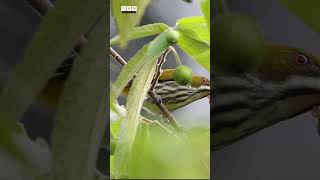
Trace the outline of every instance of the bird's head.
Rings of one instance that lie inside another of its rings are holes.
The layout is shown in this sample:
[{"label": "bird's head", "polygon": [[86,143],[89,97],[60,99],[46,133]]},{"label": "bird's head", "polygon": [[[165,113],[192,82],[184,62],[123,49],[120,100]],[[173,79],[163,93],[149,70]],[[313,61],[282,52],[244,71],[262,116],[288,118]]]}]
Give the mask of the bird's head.
[{"label": "bird's head", "polygon": [[229,77],[221,75],[217,75],[214,79],[214,99],[212,108],[213,122],[213,133],[214,143],[213,148],[217,149],[272,125],[278,122],[289,119],[312,109],[312,107],[320,105],[320,58],[312,54],[299,49],[280,45],[268,44],[265,48],[265,56],[263,61],[256,72],[252,73]]},{"label": "bird's head", "polygon": [[192,78],[191,85],[193,87],[208,86],[210,86],[210,80],[203,76],[194,75]]},{"label": "bird's head", "polygon": [[271,44],[266,44],[266,50],[265,57],[263,62],[258,69],[258,72],[260,76],[259,78],[263,80],[284,81],[294,76],[313,77],[320,77],[320,57],[314,55],[308,52],[302,50],[298,48],[288,47],[279,45]]}]

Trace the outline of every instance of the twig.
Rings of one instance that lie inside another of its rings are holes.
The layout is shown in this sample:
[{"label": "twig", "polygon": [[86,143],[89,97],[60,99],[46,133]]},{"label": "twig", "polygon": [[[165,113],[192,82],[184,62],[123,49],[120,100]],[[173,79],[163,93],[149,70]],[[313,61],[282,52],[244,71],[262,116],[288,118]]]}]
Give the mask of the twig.
[{"label": "twig", "polygon": [[[149,95],[154,101],[159,108],[169,121],[172,125],[178,132],[182,132],[182,128],[177,122],[174,117],[171,113],[162,102],[161,99],[161,97],[157,95],[153,86],[153,89],[150,89],[148,92]],[[112,47],[110,47],[110,55],[118,62],[123,66],[127,64],[125,60],[115,51],[114,51]],[[165,60],[164,60],[166,56],[165,54],[166,54],[168,50],[166,50],[164,54],[158,59],[159,65],[163,64]],[[160,74],[159,75],[160,77],[161,73],[159,74],[159,70],[156,75]]]},{"label": "twig", "polygon": [[146,118],[145,119],[142,115],[140,118],[141,122],[143,122],[149,124],[154,124],[158,125],[165,131],[169,133],[174,133],[166,127],[160,123],[158,122],[160,121],[154,120],[150,120]]},{"label": "twig", "polygon": [[154,120],[150,120],[145,118],[141,116],[140,120],[145,123],[159,126],[161,128],[168,133],[172,135],[176,138],[181,142],[184,142],[180,139],[182,138],[180,138],[170,130],[159,122],[160,121]]},{"label": "twig", "polygon": [[114,49],[110,47],[110,52],[111,56],[121,65],[124,66],[128,63],[114,50],[112,50]]}]

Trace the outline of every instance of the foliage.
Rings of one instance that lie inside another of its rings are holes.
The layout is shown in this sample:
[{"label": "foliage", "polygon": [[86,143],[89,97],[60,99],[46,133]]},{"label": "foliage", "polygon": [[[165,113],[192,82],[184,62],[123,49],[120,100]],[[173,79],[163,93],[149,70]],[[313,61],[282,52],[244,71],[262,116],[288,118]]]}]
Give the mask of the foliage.
[{"label": "foliage", "polygon": [[315,30],[316,31],[320,31],[320,24],[318,20],[319,20],[320,16],[319,9],[320,5],[320,1],[316,0],[279,0],[279,2],[286,6],[288,9],[305,23]]},{"label": "foliage", "polygon": [[[152,0],[141,0],[137,1],[127,0],[113,0],[111,1],[112,5],[112,13],[116,23],[119,34],[119,42],[121,47],[126,47],[127,41],[133,36],[129,34],[135,26],[139,23],[143,15],[146,8],[150,2]],[[140,8],[139,9],[136,14],[133,15],[129,13],[130,14],[123,14],[120,10],[122,5],[123,6],[132,6],[134,5]]]},{"label": "foliage", "polygon": [[[14,166],[9,166],[5,173],[0,173],[0,179],[51,179],[52,177],[72,177],[69,175],[75,172],[73,168],[81,167],[88,167],[89,171],[76,171],[80,175],[85,175],[84,178],[93,176],[95,163],[88,163],[95,159],[97,152],[91,150],[88,158],[80,152],[74,155],[74,151],[61,151],[61,157],[84,157],[86,161],[82,161],[76,166],[70,166],[63,172],[51,171],[51,157],[56,161],[57,154],[51,152],[47,146],[43,146],[43,141],[31,141],[26,134],[22,134],[17,126],[18,123],[52,74],[74,47],[80,36],[87,32],[102,16],[106,17],[106,8],[108,8],[105,1],[97,0],[78,0],[80,1],[71,0],[69,1],[57,1],[54,8],[48,10],[33,38],[25,52],[23,59],[15,67],[3,89],[0,96],[0,115],[1,137],[0,145],[1,153],[1,160],[4,160]],[[96,103],[90,104],[82,104],[81,107],[66,109],[67,112],[65,117],[71,114],[76,114],[83,109],[83,105],[90,109],[95,108]],[[73,143],[80,146],[83,142],[83,138],[72,136],[76,138],[65,139],[64,143],[55,149],[62,148],[66,145]],[[82,116],[78,119],[74,119],[72,126],[78,124],[89,117],[87,116]],[[94,126],[102,118],[91,114],[90,120],[94,119],[98,121],[90,121]],[[90,141],[87,145],[92,149],[96,150],[99,146],[94,143]],[[93,51],[104,50],[105,41],[93,47],[102,46]],[[73,83],[70,87],[80,93],[84,91],[83,87],[76,88]],[[101,53],[91,54],[90,58],[94,59],[100,57]],[[105,36],[108,30],[104,27],[98,31]],[[56,166],[62,166],[65,162],[75,160],[70,158],[70,159],[57,163]],[[86,134],[84,139],[91,138],[92,134]],[[68,100],[76,102],[75,95]],[[83,126],[78,129],[81,131],[89,127]],[[103,112],[105,113],[105,107],[99,103],[98,107],[104,108]],[[63,121],[67,118],[60,116],[59,121]],[[62,142],[64,137],[62,134],[58,141]],[[92,82],[97,86],[102,82]],[[105,91],[105,88],[97,87],[97,89]],[[103,68],[97,72],[106,72]],[[76,176],[68,179],[79,179]],[[89,68],[82,71],[89,71]],[[100,41],[104,38],[99,37]]]},{"label": "foliage", "polygon": [[[104,53],[106,43],[104,37],[109,31],[105,29],[107,2],[99,0],[56,1],[55,7],[47,12],[25,53],[22,60],[17,64],[9,78],[0,96],[0,161],[10,168],[0,170],[0,179],[94,179],[95,162],[106,121],[106,102],[107,104],[106,84],[108,80],[108,74],[105,70],[107,57]],[[112,151],[110,155],[110,174],[114,178],[209,178],[209,128],[192,128],[184,131],[184,136],[176,136],[169,124],[161,125],[140,115],[143,100],[146,94],[155,71],[155,64],[158,57],[172,44],[167,41],[166,34],[171,28],[179,32],[179,39],[176,45],[208,71],[210,70],[210,0],[201,0],[202,17],[186,17],[177,21],[173,28],[163,23],[150,24],[137,27],[147,7],[152,2],[148,0],[139,0],[139,4],[135,4],[130,0],[112,0],[112,10],[119,35],[112,39],[110,43],[124,48],[129,41],[157,35],[152,41],[145,45],[133,56],[112,85],[110,104],[110,138]],[[66,93],[62,98],[56,118],[52,149],[41,139],[33,141],[17,123],[34,100],[38,93],[67,54],[71,51],[79,37],[90,29],[94,25],[98,26],[89,33],[89,41],[79,59],[67,83]],[[318,14],[319,1],[314,0],[278,0],[306,23],[316,30],[320,30]],[[136,77],[129,95],[126,107],[118,105],[117,100],[123,89],[134,76]],[[137,14],[120,14],[119,10],[121,5],[139,5],[139,10]]]},{"label": "foliage", "polygon": [[[117,78],[111,87],[111,124],[110,128],[111,134],[110,140],[114,153],[110,155],[110,173],[112,178],[209,178],[209,129],[207,128],[192,134],[193,129],[185,131],[186,137],[171,132],[172,126],[157,124],[160,123],[141,116],[140,112],[146,95],[156,71],[156,61],[170,45],[176,44],[180,48],[194,60],[201,65],[208,71],[210,71],[210,40],[209,19],[210,9],[208,5],[211,2],[205,1],[202,2],[202,9],[205,16],[183,18],[177,21],[175,27],[170,27],[163,23],[157,23],[134,27],[130,24],[129,26],[123,26],[129,19],[134,18],[138,21],[142,15],[136,14],[121,15],[114,9],[118,9],[119,2],[115,0],[112,1],[113,16],[115,20],[119,34],[110,40],[111,45],[119,45],[123,48],[131,40],[135,40],[150,36],[158,35],[152,41],[144,45],[128,62],[123,68]],[[128,94],[126,106],[119,106],[116,100],[120,95],[127,84],[134,78],[133,83]],[[148,4],[148,1],[144,2],[139,3]]]},{"label": "foliage", "polygon": [[93,179],[94,174],[96,158],[106,125],[106,118],[107,114],[105,110],[108,104],[106,91],[108,83],[108,72],[104,70],[107,65],[105,49],[105,42],[104,38],[105,34],[106,20],[107,16],[105,14],[94,27],[88,38],[88,45],[84,47],[83,51],[74,64],[73,70],[65,87],[64,93],[60,101],[55,121],[55,127],[52,134],[53,146],[52,151],[53,155],[52,170],[56,179],[84,179],[82,180]]},{"label": "foliage", "polygon": [[[165,24],[161,23],[153,23],[155,24],[150,24],[133,28],[129,34],[128,40],[131,40],[138,39],[150,36],[159,34],[163,32],[169,28],[170,27]],[[118,35],[116,36],[110,40],[110,45],[120,44],[120,39]]]},{"label": "foliage", "polygon": [[[128,141],[127,121],[124,119],[126,116],[125,107],[116,105],[120,112],[112,111],[111,122],[112,136],[116,139],[117,143],[115,154],[111,155],[110,160],[110,169],[111,177],[116,178],[196,178],[209,178],[210,158],[210,133],[208,128],[199,128],[195,127],[186,131],[186,135],[188,136],[188,140],[183,142],[176,139],[158,126],[145,123],[139,123],[139,127],[137,129],[137,134],[131,151],[129,150]],[[119,128],[119,123],[122,126]]]},{"label": "foliage", "polygon": [[[209,177],[209,147],[208,136],[202,139],[203,132],[208,132],[208,128],[198,134],[185,132],[189,137],[181,143],[180,138],[172,135],[170,127],[154,125],[151,121],[140,116],[142,103],[149,88],[156,68],[156,61],[173,42],[168,42],[167,34],[171,28],[180,33],[178,46],[200,64],[208,70],[210,66],[208,49],[210,48],[208,17],[208,7],[203,6],[205,17],[193,17],[181,19],[174,28],[162,23],[157,23],[136,27],[139,23],[147,6],[152,1],[146,0],[138,1],[139,11],[135,16],[119,14],[120,5],[130,5],[131,1],[126,0],[122,1],[113,0],[111,9],[113,13],[119,34],[109,43],[123,47],[131,40],[157,35],[154,39],[138,51],[123,69],[116,82],[112,85],[111,98],[108,103],[106,87],[108,80],[108,72],[104,70],[108,63],[105,51],[105,35],[109,33],[106,29],[106,8],[110,8],[105,1],[97,0],[89,1],[85,0],[56,1],[54,8],[48,10],[24,55],[23,59],[17,65],[10,76],[0,96],[0,145],[1,151],[0,158],[12,166],[8,171],[0,174],[0,179],[78,179],[95,179],[96,167],[95,162],[106,125],[106,106],[110,102],[111,124],[110,129],[111,145],[114,150],[110,156],[110,168],[112,177],[166,177]],[[28,136],[17,124],[23,115],[45,85],[52,74],[74,47],[80,36],[84,34],[88,35],[88,40],[79,56],[66,83],[64,94],[61,98],[55,118],[54,130],[52,134],[52,148],[41,140],[32,141]],[[135,75],[127,103],[126,108],[119,106],[116,101],[123,89]],[[166,141],[172,146],[167,153],[160,149],[166,147]],[[155,172],[157,167],[164,168],[164,172]],[[148,167],[150,171],[146,174],[143,169]],[[187,174],[181,170],[189,169]],[[197,137],[201,137],[199,141],[194,141]],[[182,156],[176,156],[180,151]],[[173,157],[177,160],[172,163]],[[204,30],[198,28],[199,24]],[[157,159],[156,164],[151,163]],[[198,166],[194,169],[194,164]]]}]

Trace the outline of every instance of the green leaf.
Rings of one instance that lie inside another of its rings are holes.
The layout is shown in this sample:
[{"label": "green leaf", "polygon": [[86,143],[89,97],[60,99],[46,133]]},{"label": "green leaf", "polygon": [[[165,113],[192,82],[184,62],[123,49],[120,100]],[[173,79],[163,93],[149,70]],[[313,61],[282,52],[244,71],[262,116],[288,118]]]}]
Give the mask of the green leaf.
[{"label": "green leaf", "polygon": [[[151,84],[156,69],[157,61],[154,61],[157,57],[154,59],[150,59],[142,67],[138,72],[133,82],[129,92],[126,105],[127,111],[128,125],[129,147],[131,149],[135,138],[136,132],[139,122],[139,118],[141,109],[146,96]],[[152,44],[150,44],[151,48]]]},{"label": "green leaf", "polygon": [[122,70],[118,76],[116,80],[112,85],[110,94],[110,99],[114,99],[115,100],[119,97],[122,92],[122,91],[128,83],[133,77],[136,72],[140,69],[144,62],[144,57],[148,49],[148,45],[150,44],[146,44],[128,61],[127,65],[124,66]]},{"label": "green leaf", "polygon": [[168,31],[165,31],[159,35],[152,41],[151,41],[146,54],[145,59],[150,60],[148,59],[152,59],[154,60],[160,56],[170,45],[166,39]]},{"label": "green leaf", "polygon": [[141,108],[146,94],[150,86],[151,81],[155,70],[156,61],[159,56],[170,46],[166,39],[166,32],[159,34],[150,44],[144,46],[129,62],[123,69],[115,82],[112,87],[111,92],[111,99],[117,99],[120,94],[122,90],[132,78],[134,74],[138,71],[138,72],[134,80],[128,96],[127,103],[127,118],[122,123],[118,135],[118,139],[116,149],[114,155],[114,165],[115,169],[114,176],[116,178],[127,178],[128,174],[128,168],[129,148],[132,144],[135,136],[137,126],[136,123],[138,122]]},{"label": "green leaf", "polygon": [[117,139],[118,137],[119,130],[122,122],[124,120],[125,116],[121,117],[117,120],[115,122],[111,123],[110,130],[111,133],[114,138]]},{"label": "green leaf", "polygon": [[[169,28],[166,24],[162,23],[153,23],[155,24],[150,24],[134,28],[133,29],[129,34],[128,37],[128,41],[131,40],[138,39],[154,35],[159,34],[163,32]],[[110,40],[110,44],[112,45],[121,43],[120,42],[120,39],[118,35],[116,36]]]},{"label": "green leaf", "polygon": [[[148,126],[150,127],[137,133],[137,140],[131,153],[132,156],[129,163],[129,178],[136,179],[209,179],[210,173],[210,169],[209,165],[210,161],[210,140],[210,135],[209,133],[203,136],[198,136],[199,140],[193,144],[189,143],[189,138],[196,139],[197,136],[189,137],[183,142],[179,141],[171,135],[158,126]],[[135,150],[137,154],[133,154]]]},{"label": "green leaf", "polygon": [[178,46],[190,56],[207,70],[210,71],[210,30],[206,20],[203,16],[199,16],[197,17],[193,17],[183,18],[177,21],[177,26],[176,27],[180,32],[180,38],[178,42]]},{"label": "green leaf", "polygon": [[110,158],[110,176],[113,177],[114,177],[115,168],[114,167],[114,155],[111,155]]},{"label": "green leaf", "polygon": [[153,61],[157,58],[168,48],[170,44],[167,42],[166,37],[166,32],[162,33],[159,35],[152,41],[148,44],[144,46],[129,60],[128,64],[124,66],[122,70],[116,80],[113,84],[111,88],[111,94],[110,98],[113,99],[117,99],[120,95],[125,87],[128,83],[133,77],[136,72],[148,61]]},{"label": "green leaf", "polygon": [[113,155],[117,146],[117,140],[116,139],[111,136],[113,135],[110,135],[110,155]]},{"label": "green leaf", "polygon": [[[134,27],[138,25],[144,14],[146,8],[151,1],[152,0],[139,0],[135,1],[131,0],[112,0],[112,13],[116,23],[117,28],[119,35],[119,39],[120,47],[125,47],[130,37],[130,33]],[[137,13],[122,13],[121,10],[121,6],[138,6]]]},{"label": "green leaf", "polygon": [[117,101],[115,100],[110,99],[110,111],[112,112],[116,112],[117,111],[116,108]]},{"label": "green leaf", "polygon": [[97,153],[104,134],[107,122],[107,106],[109,103],[107,97],[107,90],[109,78],[109,72],[105,70],[108,65],[108,57],[105,51],[106,42],[105,38],[107,31],[107,14],[105,13],[89,34],[88,41],[82,52],[76,60],[72,71],[65,85],[64,93],[60,100],[60,104],[57,111],[55,121],[55,127],[52,133],[52,147],[53,157],[52,168],[54,179],[84,180],[93,179]]},{"label": "green leaf", "polygon": [[176,26],[177,30],[178,30],[186,36],[190,36],[189,37],[198,41],[204,42],[208,44],[210,44],[210,31],[208,27],[209,27],[204,16],[199,16],[195,17],[191,17],[179,19],[176,23]]},{"label": "green leaf", "polygon": [[4,150],[8,153],[14,156],[16,156],[22,160],[22,159],[18,150],[12,139],[11,134],[13,131],[13,129],[9,126],[8,122],[3,119],[0,118],[0,149]]},{"label": "green leaf", "polygon": [[210,30],[210,0],[202,0],[201,5],[201,9],[204,16],[207,22],[208,27]]},{"label": "green leaf", "polygon": [[13,136],[14,132],[5,119],[0,119],[0,160],[1,164],[5,164],[8,168],[1,168],[0,171],[0,179],[21,179],[27,177],[28,177],[33,174],[26,171],[29,170],[27,166],[25,166],[27,161],[23,154],[17,145]]},{"label": "green leaf", "polygon": [[130,158],[128,166],[128,170],[129,176],[131,179],[136,179],[137,177],[136,173],[138,173],[138,170],[142,167],[137,167],[137,164],[144,164],[142,163],[146,160],[143,158],[142,158],[141,154],[144,154],[147,146],[147,143],[150,143],[149,130],[149,125],[145,123],[139,123],[136,138],[135,138],[132,150],[130,154]]},{"label": "green leaf", "polygon": [[127,119],[125,119],[121,125],[119,132],[118,140],[117,143],[114,155],[114,179],[116,179],[127,178],[128,174],[129,150],[128,130]]},{"label": "green leaf", "polygon": [[124,106],[120,106],[116,100],[113,104],[114,108],[112,109],[110,109],[110,135],[110,141],[112,140],[116,140],[118,137],[118,135],[121,124],[125,118],[126,116],[126,110]]},{"label": "green leaf", "polygon": [[319,32],[320,30],[320,22],[319,24],[320,14],[319,9],[320,5],[320,1],[316,0],[278,0],[284,5],[291,11],[300,18],[308,25],[310,26],[315,30]]},{"label": "green leaf", "polygon": [[21,119],[28,106],[32,104],[39,91],[40,91],[52,74],[72,49],[82,34],[90,29],[90,28],[105,11],[108,7],[106,1],[96,0],[69,0],[67,1],[57,1],[54,8],[49,9],[46,13],[46,16],[42,19],[41,23],[30,44],[25,52],[23,60],[19,62],[10,76],[8,82],[2,90],[0,97],[0,119],[6,120],[13,126]]},{"label": "green leaf", "polygon": [[210,71],[210,47],[209,45],[205,43],[194,39],[182,33],[180,34],[180,38],[178,42],[178,46],[191,57],[197,62],[201,65],[207,70]]}]

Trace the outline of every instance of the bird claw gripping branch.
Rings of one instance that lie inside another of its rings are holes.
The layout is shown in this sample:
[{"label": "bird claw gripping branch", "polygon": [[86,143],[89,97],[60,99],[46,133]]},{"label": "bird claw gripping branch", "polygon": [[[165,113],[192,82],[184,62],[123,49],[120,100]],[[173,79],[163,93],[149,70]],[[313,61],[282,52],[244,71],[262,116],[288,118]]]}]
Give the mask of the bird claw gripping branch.
[{"label": "bird claw gripping branch", "polygon": [[[150,88],[148,92],[149,97],[152,99],[153,103],[156,102],[157,108],[161,112],[163,113],[177,131],[180,132],[182,128],[181,127],[177,122],[165,105],[162,102],[162,101],[156,93],[156,92],[155,88],[162,73],[162,72],[161,68],[165,61],[165,59],[170,49],[167,49],[158,59],[158,61],[155,75],[153,78]],[[110,55],[122,65],[126,65],[126,61],[116,52],[110,47]],[[127,92],[129,91],[131,84],[130,82],[127,87],[124,90],[124,92]],[[125,93],[124,93],[124,95],[127,94]]]},{"label": "bird claw gripping branch", "polygon": [[181,132],[182,130],[182,128],[175,119],[174,117],[168,110],[163,103],[160,95],[157,95],[155,89],[157,83],[163,71],[162,68],[163,65],[166,61],[166,57],[168,54],[172,49],[172,47],[166,49],[162,55],[158,58],[158,64],[157,62],[156,72],[153,78],[150,89],[148,94],[152,97],[154,102],[167,118],[169,123],[171,122],[174,127],[179,131]]}]

